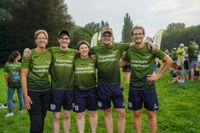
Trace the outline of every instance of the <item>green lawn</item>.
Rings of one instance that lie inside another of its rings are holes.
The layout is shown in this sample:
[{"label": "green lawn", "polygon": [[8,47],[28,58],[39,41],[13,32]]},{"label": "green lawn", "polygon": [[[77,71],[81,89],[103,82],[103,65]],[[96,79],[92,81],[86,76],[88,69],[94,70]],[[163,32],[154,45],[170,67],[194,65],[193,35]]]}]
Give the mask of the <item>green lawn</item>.
[{"label": "green lawn", "polygon": [[[167,72],[157,83],[157,90],[160,108],[160,109],[157,113],[158,128],[157,132],[160,133],[200,133],[200,114],[199,116],[200,110],[200,81],[188,82],[184,84],[169,84],[168,82],[171,78]],[[14,116],[10,118],[6,118],[7,109],[0,109],[0,133],[29,133],[29,119],[28,114],[24,109],[23,113],[18,112],[18,101],[16,93],[13,99],[17,102],[14,105]],[[2,69],[0,69],[0,103],[6,103],[7,95],[7,89],[4,82]],[[132,112],[126,108],[126,133],[132,133],[134,132],[132,124]],[[102,111],[98,111],[98,116],[99,120],[98,124],[97,133],[106,133],[104,124],[104,120]],[[52,114],[49,111],[46,118],[45,129],[45,133],[51,133]],[[77,130],[75,120],[75,113],[72,112],[71,122],[71,126],[70,133],[77,133]],[[147,118],[144,110],[143,112],[143,121],[142,119],[143,124],[142,129],[143,127],[143,133],[149,133],[147,122]],[[128,85],[123,83],[125,97],[127,102]],[[113,110],[114,122],[114,133],[117,133],[116,122],[116,114]],[[89,133],[90,131],[88,119],[87,118],[85,133]],[[61,129],[62,131],[62,126]]]}]

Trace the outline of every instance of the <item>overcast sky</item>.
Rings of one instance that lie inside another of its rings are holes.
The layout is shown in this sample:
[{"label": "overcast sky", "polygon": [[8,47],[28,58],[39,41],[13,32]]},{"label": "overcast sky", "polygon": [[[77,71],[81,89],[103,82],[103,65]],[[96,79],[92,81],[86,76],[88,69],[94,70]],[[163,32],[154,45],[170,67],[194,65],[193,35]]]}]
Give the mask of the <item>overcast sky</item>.
[{"label": "overcast sky", "polygon": [[93,22],[99,23],[102,20],[107,21],[114,31],[115,41],[121,41],[121,33],[123,25],[123,21],[126,13],[130,15],[133,24],[145,26],[144,27],[146,31],[146,36],[153,37],[156,32],[161,28],[166,29],[167,25],[173,22],[178,22],[185,23],[187,27],[193,25],[200,25],[200,0],[65,0],[66,4],[67,4],[69,13],[72,17],[76,24],[80,26],[83,26],[88,23]]}]

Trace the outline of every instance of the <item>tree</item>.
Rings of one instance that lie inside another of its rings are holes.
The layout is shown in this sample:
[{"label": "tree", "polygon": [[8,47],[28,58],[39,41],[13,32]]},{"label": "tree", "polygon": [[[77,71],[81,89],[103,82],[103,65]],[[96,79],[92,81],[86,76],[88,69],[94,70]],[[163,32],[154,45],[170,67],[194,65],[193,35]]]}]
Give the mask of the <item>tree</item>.
[{"label": "tree", "polygon": [[199,37],[200,31],[200,25],[188,27],[186,29],[185,24],[181,23],[171,23],[173,24],[169,24],[162,37],[162,42],[161,49],[171,49],[175,47],[178,48],[180,43],[184,43],[186,47],[188,45],[190,38],[194,38],[198,41],[200,41],[200,35]]},{"label": "tree", "polygon": [[[31,48],[35,47],[33,39],[33,35],[35,31],[39,29],[46,29],[49,35],[49,42],[48,46],[58,45],[57,44],[57,39],[56,37],[59,31],[65,29],[70,30],[73,24],[71,16],[68,13],[68,9],[66,4],[64,4],[64,0],[16,0],[18,1],[13,0],[2,0],[1,2],[3,1],[3,3],[0,7],[0,8],[1,9],[5,9],[6,10],[7,18],[11,18],[12,19],[5,24],[4,23],[4,33],[0,33],[4,35],[4,40],[0,41],[1,45],[5,46],[7,46],[2,49],[1,47],[0,49],[0,53],[2,53],[2,51],[7,51],[7,53],[4,52],[4,55],[1,54],[0,57],[7,57],[10,52],[17,49],[17,50],[22,51],[23,51],[23,49],[27,47]],[[8,3],[8,2],[12,3],[9,6],[5,3]],[[0,15],[2,13],[1,10],[0,11]],[[1,26],[0,26],[1,30],[3,27]],[[7,16],[12,16],[10,17]]]},{"label": "tree", "polygon": [[125,43],[130,43],[132,41],[131,36],[131,32],[133,25],[132,21],[128,13],[127,12],[124,18],[124,23],[122,33],[122,42]]}]

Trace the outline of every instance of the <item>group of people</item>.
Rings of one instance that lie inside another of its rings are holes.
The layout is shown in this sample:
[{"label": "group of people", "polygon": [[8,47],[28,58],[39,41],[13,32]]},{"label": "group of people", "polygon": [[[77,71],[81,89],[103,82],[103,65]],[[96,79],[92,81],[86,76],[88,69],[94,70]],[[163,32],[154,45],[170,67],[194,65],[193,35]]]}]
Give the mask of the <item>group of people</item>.
[{"label": "group of people", "polygon": [[[91,48],[87,41],[80,41],[77,45],[77,50],[69,48],[70,40],[70,35],[68,31],[64,30],[58,34],[58,39],[59,47],[50,47],[46,49],[48,42],[48,33],[44,30],[37,30],[34,35],[34,37],[36,48],[32,49],[26,49],[25,48],[21,66],[21,82],[24,98],[25,106],[29,113],[30,121],[30,133],[43,133],[44,123],[46,115],[48,109],[53,113],[52,132],[57,133],[59,132],[59,127],[61,111],[63,107],[63,128],[65,133],[69,132],[70,126],[70,111],[73,110],[77,114],[76,119],[77,127],[79,133],[84,133],[85,121],[85,111],[89,110],[89,117],[91,132],[95,133],[98,123],[98,116],[96,111],[101,108],[104,112],[104,117],[106,129],[108,133],[113,133],[112,103],[117,113],[117,128],[119,133],[124,133],[126,120],[125,117],[125,105],[123,91],[120,80],[120,68],[129,63],[131,67],[131,74],[129,90],[128,104],[128,108],[133,111],[133,123],[136,133],[140,133],[142,125],[141,118],[141,110],[143,107],[147,110],[150,132],[155,133],[156,131],[156,116],[155,111],[159,109],[154,80],[158,80],[162,75],[171,66],[172,62],[171,58],[169,56],[159,49],[152,49],[148,43],[144,43],[145,31],[142,26],[133,26],[131,33],[133,41],[131,44],[116,44],[112,41],[114,40],[112,27],[103,27],[101,31],[101,44],[98,45]],[[155,73],[153,73],[153,67],[155,63],[155,58],[160,58],[163,62],[162,67]]]},{"label": "group of people", "polygon": [[173,48],[171,53],[170,56],[171,56],[173,60],[173,64],[172,68],[171,73],[173,77],[172,83],[176,82],[180,83],[184,83],[186,81],[192,81],[198,79],[199,79],[200,60],[200,55],[199,46],[196,42],[195,39],[191,38],[188,46],[185,46],[182,42],[179,46],[179,48]]}]

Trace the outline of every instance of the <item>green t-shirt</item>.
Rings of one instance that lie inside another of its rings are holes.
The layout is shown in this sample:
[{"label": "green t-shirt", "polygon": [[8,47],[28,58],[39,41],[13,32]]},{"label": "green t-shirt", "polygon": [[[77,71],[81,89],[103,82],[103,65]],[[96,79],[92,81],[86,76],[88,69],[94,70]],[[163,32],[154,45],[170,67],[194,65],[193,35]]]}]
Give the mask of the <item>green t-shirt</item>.
[{"label": "green t-shirt", "polygon": [[8,78],[7,83],[8,87],[21,87],[20,78],[20,71],[21,63],[19,62],[6,62],[6,64],[4,66],[4,72],[8,73]]},{"label": "green t-shirt", "polygon": [[185,49],[180,47],[179,47],[176,52],[178,59],[184,59],[184,57]]},{"label": "green t-shirt", "polygon": [[144,45],[144,47],[140,49],[136,49],[135,47],[130,47],[127,51],[124,57],[123,58],[126,62],[130,62],[131,66],[131,77],[130,88],[133,89],[138,90],[153,89],[155,88],[155,84],[154,81],[148,81],[146,76],[153,73],[153,66],[155,63],[155,57],[162,59],[166,54],[160,50],[157,50],[153,52],[149,49],[147,45]]},{"label": "green t-shirt", "polygon": [[75,73],[75,87],[76,87],[81,90],[88,90],[93,88],[96,87],[96,71],[95,64],[94,60],[93,60],[89,57],[85,59],[84,59],[80,57],[78,58],[76,58],[74,63]]},{"label": "green t-shirt", "polygon": [[197,61],[197,57],[199,48],[199,45],[195,43],[191,44],[189,44],[188,49],[189,60],[196,61]]},{"label": "green t-shirt", "polygon": [[21,68],[28,68],[29,70],[27,81],[28,91],[41,92],[46,91],[50,89],[49,72],[49,70],[51,62],[52,59],[51,54],[48,50],[46,50],[42,53],[39,53],[34,50],[36,49],[32,49],[31,52],[31,57],[23,57],[22,61],[22,65]]},{"label": "green t-shirt", "polygon": [[117,85],[115,84],[120,84],[120,68],[119,63],[120,57],[121,57],[123,52],[129,48],[129,45],[127,44],[113,44],[107,47],[103,45],[99,45],[92,48],[91,47],[90,53],[95,55],[96,56],[96,60],[98,72],[98,84],[112,84]]},{"label": "green t-shirt", "polygon": [[51,75],[52,83],[52,89],[59,90],[73,90],[74,82],[74,71],[73,67],[74,59],[76,55],[76,50],[70,48],[66,51],[61,50],[59,47],[52,47],[48,48],[52,55],[52,62],[50,71]]}]

